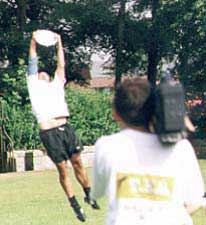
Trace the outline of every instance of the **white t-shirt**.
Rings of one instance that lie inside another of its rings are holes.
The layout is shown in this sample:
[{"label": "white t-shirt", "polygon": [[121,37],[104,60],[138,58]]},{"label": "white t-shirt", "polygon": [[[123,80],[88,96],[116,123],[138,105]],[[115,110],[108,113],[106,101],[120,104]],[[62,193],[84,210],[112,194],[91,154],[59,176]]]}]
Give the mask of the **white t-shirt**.
[{"label": "white t-shirt", "polygon": [[141,132],[130,129],[125,129],[118,133],[100,138],[95,145],[95,154],[92,175],[93,179],[92,196],[95,199],[107,194],[109,203],[108,208],[108,212],[106,224],[109,225],[186,225],[192,225],[192,219],[184,207],[184,203],[191,204],[201,203],[204,192],[204,187],[201,172],[193,149],[188,140],[183,140],[172,146],[166,147],[161,144],[155,134]]},{"label": "white t-shirt", "polygon": [[38,75],[37,74],[35,75],[31,75],[27,76],[27,83],[31,102],[33,111],[37,119],[38,123],[52,119],[58,117],[65,117],[69,116],[69,112],[65,101],[64,86],[64,82],[60,79],[58,75],[56,73],[54,79],[50,82],[46,82],[38,79]]}]

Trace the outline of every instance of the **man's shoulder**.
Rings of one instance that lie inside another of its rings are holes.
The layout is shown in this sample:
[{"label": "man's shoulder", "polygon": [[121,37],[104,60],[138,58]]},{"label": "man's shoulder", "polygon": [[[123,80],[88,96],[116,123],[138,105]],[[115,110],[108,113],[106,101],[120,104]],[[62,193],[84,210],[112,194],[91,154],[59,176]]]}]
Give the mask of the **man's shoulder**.
[{"label": "man's shoulder", "polygon": [[103,136],[98,139],[97,140],[95,144],[95,148],[98,149],[102,149],[100,150],[104,152],[111,151],[117,149],[123,144],[124,140],[124,138],[122,134],[120,133],[122,132],[118,132],[110,135]]},{"label": "man's shoulder", "polygon": [[177,148],[178,147],[182,147],[180,148],[185,147],[192,147],[192,146],[191,142],[187,139],[183,139],[179,141],[176,143]]},{"label": "man's shoulder", "polygon": [[39,81],[38,78],[38,74],[34,74],[30,75],[32,74],[28,75],[28,73],[26,77],[27,83],[27,84],[30,86],[28,87],[33,86],[39,83],[37,82]]},{"label": "man's shoulder", "polygon": [[66,78],[61,76],[56,70],[55,72],[53,81],[60,84],[64,86],[66,82]]},{"label": "man's shoulder", "polygon": [[101,158],[101,160],[105,160],[108,161],[110,157],[111,160],[115,158],[118,153],[120,148],[121,148],[122,142],[123,141],[119,138],[120,136],[120,134],[118,133],[114,133],[114,134],[103,136],[99,138],[96,142],[94,147],[95,153],[97,157],[97,158]]},{"label": "man's shoulder", "polygon": [[102,137],[98,138],[97,142],[104,142],[113,141],[120,138],[122,136],[121,132],[117,132],[109,135],[100,136]]}]

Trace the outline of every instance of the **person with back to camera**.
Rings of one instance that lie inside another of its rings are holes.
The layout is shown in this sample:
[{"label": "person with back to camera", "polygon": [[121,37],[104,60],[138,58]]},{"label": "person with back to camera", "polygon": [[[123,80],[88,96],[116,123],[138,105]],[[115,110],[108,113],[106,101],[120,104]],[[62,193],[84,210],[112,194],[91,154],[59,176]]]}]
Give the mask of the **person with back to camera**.
[{"label": "person with back to camera", "polygon": [[107,194],[108,198],[108,209],[106,221],[106,225],[192,225],[193,223],[190,215],[200,207],[202,206],[202,198],[204,191],[204,187],[201,172],[193,148],[188,140],[184,139],[172,145],[163,145],[156,134],[149,131],[151,130],[153,110],[151,98],[151,88],[149,83],[146,79],[138,78],[124,80],[116,89],[113,102],[114,108],[114,117],[121,127],[121,131],[111,135],[99,138],[95,144],[95,151],[92,174],[93,182],[91,196],[97,199]]},{"label": "person with back to camera", "polygon": [[91,205],[95,209],[100,209],[96,201],[90,199],[90,184],[85,170],[83,166],[80,154],[83,149],[83,147],[80,141],[75,134],[74,129],[66,122],[69,116],[69,112],[65,100],[64,89],[64,85],[66,81],[65,74],[65,66],[64,53],[60,35],[54,33],[57,43],[57,70],[56,68],[54,79],[52,80],[47,72],[43,71],[38,71],[38,62],[35,37],[39,31],[35,31],[32,36],[29,53],[29,60],[27,78],[28,89],[33,111],[37,118],[40,131],[40,138],[47,151],[48,155],[55,164],[59,174],[59,181],[77,217],[80,221],[84,222],[86,218],[83,210],[75,197],[71,182],[69,176],[67,160],[69,159],[74,170],[75,176],[85,192],[85,202]]}]

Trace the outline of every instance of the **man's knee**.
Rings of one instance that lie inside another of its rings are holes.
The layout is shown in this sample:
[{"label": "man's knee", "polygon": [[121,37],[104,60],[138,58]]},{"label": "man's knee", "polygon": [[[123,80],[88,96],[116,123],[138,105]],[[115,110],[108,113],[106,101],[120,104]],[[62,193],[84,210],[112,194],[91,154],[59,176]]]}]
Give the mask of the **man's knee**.
[{"label": "man's knee", "polygon": [[66,161],[62,161],[64,162],[58,163],[56,164],[57,170],[58,168],[59,176],[60,180],[64,180],[68,175],[68,166]]},{"label": "man's knee", "polygon": [[83,167],[81,158],[80,153],[76,154],[73,154],[70,160],[72,165],[74,169],[79,169]]}]

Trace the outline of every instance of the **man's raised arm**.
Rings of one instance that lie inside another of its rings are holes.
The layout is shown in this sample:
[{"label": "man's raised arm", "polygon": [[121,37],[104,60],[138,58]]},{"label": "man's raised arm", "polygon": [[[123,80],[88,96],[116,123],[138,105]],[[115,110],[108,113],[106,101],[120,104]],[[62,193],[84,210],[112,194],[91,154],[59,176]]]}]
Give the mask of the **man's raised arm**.
[{"label": "man's raised arm", "polygon": [[28,67],[27,75],[36,75],[38,72],[38,61],[36,48],[35,33],[36,32],[33,32],[32,37],[30,44],[29,52]]},{"label": "man's raised arm", "polygon": [[64,52],[62,44],[61,37],[60,35],[56,34],[57,42],[57,66],[56,73],[65,83],[65,63]]}]

